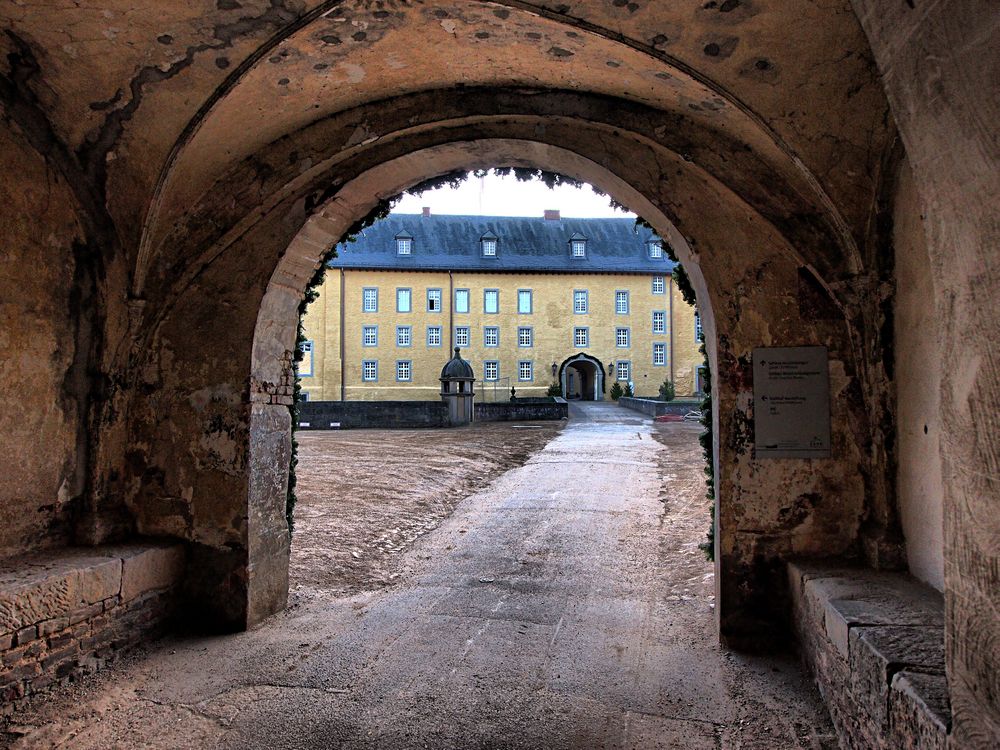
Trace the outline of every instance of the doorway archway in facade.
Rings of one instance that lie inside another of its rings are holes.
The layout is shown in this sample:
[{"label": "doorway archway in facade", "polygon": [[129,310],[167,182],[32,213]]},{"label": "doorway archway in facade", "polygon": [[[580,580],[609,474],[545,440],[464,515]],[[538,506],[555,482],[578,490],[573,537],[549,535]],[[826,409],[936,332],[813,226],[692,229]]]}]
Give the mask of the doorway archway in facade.
[{"label": "doorway archway in facade", "polygon": [[604,373],[604,367],[600,360],[584,353],[580,353],[566,359],[560,367],[559,376],[563,394],[569,399],[589,401],[601,401],[605,390]]}]

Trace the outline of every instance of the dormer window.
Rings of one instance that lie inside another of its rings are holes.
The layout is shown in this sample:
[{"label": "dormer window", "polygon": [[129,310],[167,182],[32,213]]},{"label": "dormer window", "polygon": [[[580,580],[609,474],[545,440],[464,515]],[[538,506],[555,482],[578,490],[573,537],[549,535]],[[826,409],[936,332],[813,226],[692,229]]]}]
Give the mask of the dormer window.
[{"label": "dormer window", "polygon": [[396,234],[395,238],[397,255],[402,256],[410,256],[412,253],[413,241],[413,237],[407,233]]},{"label": "dormer window", "polygon": [[651,239],[647,244],[649,258],[655,260],[659,260],[663,258],[663,248],[662,241],[658,239]]},{"label": "dormer window", "polygon": [[586,258],[587,244],[587,238],[577,232],[569,239],[571,258]]},{"label": "dormer window", "polygon": [[498,248],[498,237],[491,232],[488,232],[481,237],[481,252],[483,257],[496,257]]}]

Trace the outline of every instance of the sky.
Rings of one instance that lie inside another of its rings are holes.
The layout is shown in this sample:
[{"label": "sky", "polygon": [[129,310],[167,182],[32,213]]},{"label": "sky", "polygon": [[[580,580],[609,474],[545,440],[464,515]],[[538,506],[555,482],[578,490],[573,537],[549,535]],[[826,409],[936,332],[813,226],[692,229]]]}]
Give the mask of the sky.
[{"label": "sky", "polygon": [[540,181],[520,182],[512,175],[501,177],[490,174],[483,178],[469,177],[459,188],[441,188],[426,192],[419,196],[405,195],[393,210],[393,214],[420,214],[424,206],[430,207],[432,214],[457,215],[514,216],[541,217],[545,209],[558,209],[563,217],[584,218],[634,218],[634,214],[610,208],[608,197],[595,194],[588,184],[581,189],[563,185],[551,190]]}]

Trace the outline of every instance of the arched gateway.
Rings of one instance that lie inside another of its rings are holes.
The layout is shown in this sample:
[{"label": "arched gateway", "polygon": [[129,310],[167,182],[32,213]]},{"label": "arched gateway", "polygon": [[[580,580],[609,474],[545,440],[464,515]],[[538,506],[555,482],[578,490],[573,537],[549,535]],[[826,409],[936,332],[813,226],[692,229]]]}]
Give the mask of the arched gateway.
[{"label": "arched gateway", "polygon": [[605,388],[604,377],[604,367],[600,360],[584,353],[580,353],[564,360],[559,371],[559,380],[564,396],[568,399],[576,399],[588,401],[599,401],[603,400]]}]

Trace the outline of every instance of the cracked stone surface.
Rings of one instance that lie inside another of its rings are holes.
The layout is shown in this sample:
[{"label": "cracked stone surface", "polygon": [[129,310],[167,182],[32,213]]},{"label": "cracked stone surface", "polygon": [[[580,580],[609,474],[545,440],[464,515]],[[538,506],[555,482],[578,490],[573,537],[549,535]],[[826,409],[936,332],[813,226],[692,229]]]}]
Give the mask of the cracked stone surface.
[{"label": "cracked stone surface", "polygon": [[17,717],[17,727],[8,727],[14,748],[66,747],[397,748],[835,748],[837,741],[816,693],[791,659],[741,656],[721,650],[714,635],[711,567],[696,546],[704,534],[705,508],[696,425],[660,424],[607,403],[574,407],[574,420],[523,466],[509,471],[459,504],[452,515],[404,554],[408,576],[393,587],[348,597],[318,597],[244,634],[219,638],[177,638]]}]

